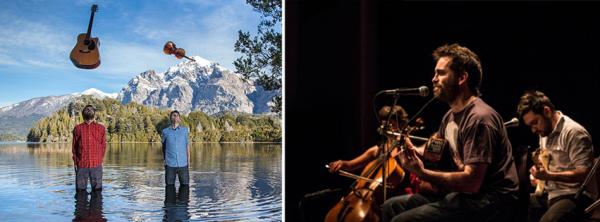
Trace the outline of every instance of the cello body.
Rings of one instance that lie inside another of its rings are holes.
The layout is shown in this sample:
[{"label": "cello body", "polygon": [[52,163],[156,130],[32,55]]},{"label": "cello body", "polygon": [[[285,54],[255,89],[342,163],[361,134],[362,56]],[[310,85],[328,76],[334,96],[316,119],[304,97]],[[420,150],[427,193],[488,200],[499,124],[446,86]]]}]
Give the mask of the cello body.
[{"label": "cello body", "polygon": [[[381,158],[372,161],[366,166],[361,174],[362,177],[366,177],[374,180],[378,182],[370,182],[362,180],[355,181],[351,189],[350,193],[343,197],[328,213],[325,218],[325,222],[363,221],[380,221],[380,207],[385,200],[383,198],[383,162]],[[394,191],[399,191],[398,187],[405,181],[405,172],[394,158],[388,158],[387,163],[387,171],[386,175],[388,183],[393,189],[388,188],[388,195],[392,196]]]}]

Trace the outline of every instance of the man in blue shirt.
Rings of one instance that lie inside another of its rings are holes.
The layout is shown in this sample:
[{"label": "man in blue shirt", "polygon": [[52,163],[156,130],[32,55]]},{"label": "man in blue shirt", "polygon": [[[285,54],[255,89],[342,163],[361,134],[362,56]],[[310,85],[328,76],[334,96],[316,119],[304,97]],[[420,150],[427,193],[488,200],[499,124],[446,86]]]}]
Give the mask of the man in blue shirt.
[{"label": "man in blue shirt", "polygon": [[162,130],[162,148],[165,165],[165,181],[167,186],[174,186],[176,174],[178,175],[180,186],[189,186],[189,155],[190,157],[188,134],[189,136],[189,129],[183,126],[180,126],[180,116],[179,111],[175,110],[170,113],[170,119],[171,125],[168,127]]}]

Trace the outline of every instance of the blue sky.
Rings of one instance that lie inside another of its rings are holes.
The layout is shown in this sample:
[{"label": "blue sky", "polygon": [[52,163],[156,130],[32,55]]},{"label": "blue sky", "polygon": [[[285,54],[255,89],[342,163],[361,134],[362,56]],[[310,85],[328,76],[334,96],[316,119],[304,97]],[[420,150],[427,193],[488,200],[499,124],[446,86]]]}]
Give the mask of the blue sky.
[{"label": "blue sky", "polygon": [[[169,67],[183,61],[162,52],[163,44],[169,40],[175,42],[177,46],[185,49],[188,56],[200,56],[233,70],[233,61],[241,55],[233,50],[238,30],[250,31],[255,34],[261,15],[243,0],[190,0],[124,1],[114,0],[110,1],[22,0],[14,1],[0,1],[0,72],[0,107],[36,97],[65,94],[84,91],[89,88],[96,88],[108,93],[118,92],[134,76],[149,69],[153,69],[158,72],[164,72]],[[78,69],[70,62],[69,55],[76,42],[77,34],[86,32],[93,3],[98,5],[92,28],[92,37],[98,37],[100,42],[101,66],[92,70]]]}]

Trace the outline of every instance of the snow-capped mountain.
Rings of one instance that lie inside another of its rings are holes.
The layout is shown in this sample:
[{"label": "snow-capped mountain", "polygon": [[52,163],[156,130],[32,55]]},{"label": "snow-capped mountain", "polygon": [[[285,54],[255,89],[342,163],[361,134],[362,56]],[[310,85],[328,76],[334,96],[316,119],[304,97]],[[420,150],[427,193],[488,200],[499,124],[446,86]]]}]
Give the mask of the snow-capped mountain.
[{"label": "snow-capped mountain", "polygon": [[99,90],[94,88],[90,88],[82,92],[67,94],[68,95],[55,96],[39,97],[24,101],[0,108],[0,117],[20,117],[27,116],[35,114],[43,116],[46,116],[54,112],[67,105],[76,98],[85,95],[91,95],[96,98],[116,98],[118,93],[105,93]]},{"label": "snow-capped mountain", "polygon": [[269,105],[273,96],[280,95],[280,91],[266,91],[261,87],[243,81],[240,76],[225,68],[198,56],[194,56],[194,61],[185,61],[173,67],[162,73],[157,73],[153,70],[146,71],[133,78],[121,91],[117,99],[124,104],[134,102],[145,105],[175,109],[186,113],[199,110],[208,114],[213,114],[225,111],[233,111],[258,114],[271,112]]},{"label": "snow-capped mountain", "polygon": [[205,59],[195,55],[195,61],[186,61],[172,67],[162,73],[157,73],[151,69],[139,74],[128,82],[126,86],[118,93],[105,93],[95,88],[91,88],[82,92],[58,96],[39,97],[24,101],[0,108],[0,133],[11,133],[24,136],[36,121],[66,106],[72,101],[83,95],[91,95],[96,98],[113,98],[119,100],[123,104],[134,102],[145,105],[175,109],[187,114],[192,111],[202,111],[208,114],[214,114],[226,111],[239,112],[255,114],[270,113],[271,99],[275,96],[281,96],[281,91],[266,91],[262,87],[253,85],[242,80],[240,75]]}]

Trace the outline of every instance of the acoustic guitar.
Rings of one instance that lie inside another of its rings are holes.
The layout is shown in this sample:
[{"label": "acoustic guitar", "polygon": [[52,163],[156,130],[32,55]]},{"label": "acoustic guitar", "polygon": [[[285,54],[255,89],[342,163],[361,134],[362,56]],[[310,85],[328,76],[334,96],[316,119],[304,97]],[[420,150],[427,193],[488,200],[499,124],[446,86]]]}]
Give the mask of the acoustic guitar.
[{"label": "acoustic guitar", "polygon": [[[543,168],[548,171],[548,167],[549,161],[550,156],[547,150],[542,148],[537,148],[532,154],[532,159],[534,163],[538,169]],[[545,188],[545,181],[541,180],[538,180],[534,194],[537,196],[542,196],[543,193]]]},{"label": "acoustic guitar", "polygon": [[72,50],[70,54],[70,58],[72,62],[76,67],[84,69],[92,69],[97,68],[100,64],[100,54],[98,49],[99,43],[99,38],[92,38],[91,35],[92,26],[95,12],[97,11],[97,6],[95,3],[91,8],[91,14],[87,32],[79,34],[77,38],[77,42],[75,46]]}]

